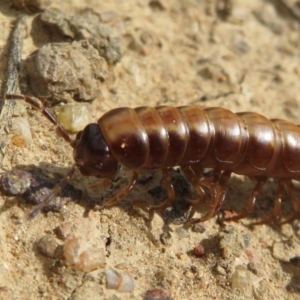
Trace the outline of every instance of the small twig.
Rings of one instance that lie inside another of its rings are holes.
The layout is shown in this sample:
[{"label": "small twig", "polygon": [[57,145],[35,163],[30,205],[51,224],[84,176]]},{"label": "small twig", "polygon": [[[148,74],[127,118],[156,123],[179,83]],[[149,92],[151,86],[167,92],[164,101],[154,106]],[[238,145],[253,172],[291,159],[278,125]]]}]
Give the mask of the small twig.
[{"label": "small twig", "polygon": [[[19,74],[21,58],[22,51],[23,45],[23,40],[25,36],[25,24],[26,16],[20,16],[17,20],[11,33],[10,40],[8,60],[7,67],[6,78],[2,90],[2,95],[8,94],[12,94],[16,93],[19,85]],[[0,107],[0,116],[4,104],[1,100]]]},{"label": "small twig", "polygon": [[[23,46],[23,41],[25,36],[26,28],[26,16],[19,16],[16,21],[13,29],[10,36],[10,40],[8,54],[8,61],[7,66],[6,77],[2,89],[2,96],[6,94],[16,94],[18,90],[19,84],[19,73],[20,67],[21,57]],[[4,131],[5,126],[11,124],[11,120],[13,113],[15,105],[15,101],[5,101],[3,97],[1,97],[0,102],[0,133],[1,137],[5,137],[8,135]],[[0,161],[4,161],[3,160],[5,154],[5,150],[8,140],[7,142],[5,138],[1,138],[0,149]]]}]

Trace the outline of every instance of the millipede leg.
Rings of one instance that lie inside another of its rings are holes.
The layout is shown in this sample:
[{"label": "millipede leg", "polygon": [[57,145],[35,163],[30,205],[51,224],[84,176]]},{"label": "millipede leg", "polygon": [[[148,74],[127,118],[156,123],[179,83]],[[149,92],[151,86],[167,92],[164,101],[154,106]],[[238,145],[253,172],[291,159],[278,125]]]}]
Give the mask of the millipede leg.
[{"label": "millipede leg", "polygon": [[112,179],[110,178],[105,178],[103,181],[93,184],[87,186],[91,189],[98,189],[106,187],[112,183]]},{"label": "millipede leg", "polygon": [[221,191],[222,196],[218,198],[218,201],[215,210],[214,214],[216,214],[220,209],[223,205],[225,200],[225,195],[226,193],[228,180],[230,179],[232,171],[226,171],[222,173],[221,179],[219,184],[219,188]]},{"label": "millipede leg", "polygon": [[224,218],[223,221],[237,221],[245,217],[251,213],[253,211],[255,204],[257,196],[261,191],[267,180],[267,178],[259,178],[257,182],[251,193],[251,194],[247,203],[246,209],[241,213],[232,217]]},{"label": "millipede leg", "polygon": [[252,226],[270,223],[272,222],[279,216],[281,208],[282,195],[283,195],[285,187],[285,181],[281,180],[279,180],[278,183],[275,200],[273,211],[271,215],[264,219],[260,221],[249,224]]},{"label": "millipede leg", "polygon": [[118,202],[119,201],[124,197],[129,194],[135,185],[137,181],[138,175],[139,174],[135,171],[133,171],[132,176],[129,183],[125,188],[125,189],[120,192],[119,193],[104,204],[106,206],[111,206]]},{"label": "millipede leg", "polygon": [[292,182],[291,180],[287,180],[286,182],[285,180],[285,188],[287,192],[290,196],[292,200],[294,211],[294,212],[291,217],[279,223],[282,224],[283,224],[291,222],[297,218],[300,214],[300,205],[298,197],[296,195],[295,191],[295,187]]},{"label": "millipede leg", "polygon": [[200,172],[196,173],[194,169],[192,167],[186,166],[188,167],[182,167],[181,169],[184,174],[189,182],[191,183],[196,192],[198,196],[198,199],[187,199],[186,201],[192,205],[193,206],[203,205],[204,204],[206,199],[206,195],[204,190],[203,187],[201,187],[200,183],[203,178],[201,173]]},{"label": "millipede leg", "polygon": [[219,211],[223,204],[225,200],[226,193],[228,180],[230,179],[231,175],[231,171],[224,171],[221,175],[220,179],[217,186],[217,192],[218,194],[216,203],[213,214],[214,215]]},{"label": "millipede leg", "polygon": [[208,186],[210,190],[211,197],[210,208],[208,212],[201,218],[188,221],[189,224],[195,224],[201,222],[203,222],[213,217],[218,211],[222,205],[225,199],[226,191],[226,185],[231,175],[231,171],[224,171],[222,174],[219,170],[215,170],[214,173],[214,177],[212,182],[205,181]]},{"label": "millipede leg", "polygon": [[171,175],[168,169],[162,169],[162,173],[164,180],[165,178],[165,183],[167,190],[168,195],[168,199],[162,202],[161,204],[151,207],[151,211],[156,210],[163,210],[171,206],[172,206],[173,203],[175,199],[175,191],[173,186],[172,181]]}]

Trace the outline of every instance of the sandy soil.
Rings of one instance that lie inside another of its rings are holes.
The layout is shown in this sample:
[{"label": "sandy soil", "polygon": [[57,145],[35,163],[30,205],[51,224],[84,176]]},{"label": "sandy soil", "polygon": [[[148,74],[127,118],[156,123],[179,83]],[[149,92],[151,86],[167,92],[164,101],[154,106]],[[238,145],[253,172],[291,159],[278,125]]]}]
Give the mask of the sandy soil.
[{"label": "sandy soil", "polygon": [[[276,299],[300,299],[300,269],[298,259],[290,260],[300,254],[299,234],[300,226],[299,220],[285,225],[264,225],[252,228],[247,225],[271,213],[276,185],[271,181],[259,196],[257,209],[248,217],[237,223],[220,224],[216,217],[204,223],[198,233],[179,224],[187,217],[179,208],[155,215],[151,223],[147,222],[147,202],[154,204],[153,194],[161,201],[165,195],[160,173],[144,174],[133,192],[118,204],[110,208],[90,210],[85,196],[64,206],[61,211],[40,214],[34,221],[27,221],[27,215],[34,208],[20,197],[15,206],[11,197],[1,196],[0,233],[1,256],[0,261],[0,299],[143,299],[147,290],[163,289],[174,299]],[[93,121],[97,120],[105,111],[118,106],[161,105],[191,105],[222,106],[234,111],[254,111],[271,118],[283,118],[299,124],[300,106],[299,81],[300,77],[299,34],[299,21],[280,6],[281,1],[264,1],[260,0],[204,1],[189,0],[155,1],[121,0],[107,1],[85,0],[53,1],[51,6],[70,13],[89,6],[99,13],[111,16],[105,21],[116,31],[123,41],[121,61],[111,68],[110,78],[103,87],[102,97],[93,102]],[[63,176],[73,164],[71,147],[62,139],[57,137],[55,130],[38,111],[29,109],[22,114],[28,118],[33,136],[33,143],[24,147],[20,144],[9,142],[0,172],[16,169],[41,168],[52,178]],[[91,272],[74,271],[58,250],[71,236],[89,242],[94,249],[105,248],[106,265]],[[13,10],[8,2],[0,4],[1,39],[0,81],[4,80],[8,50],[7,41],[13,22],[23,11]],[[254,184],[249,180],[234,175],[229,182],[226,209],[241,211]],[[130,274],[136,286],[132,294],[107,289],[104,271],[111,268]],[[38,43],[32,39],[32,25],[36,14],[27,18],[28,34],[24,42],[23,59],[44,43],[42,37]],[[97,192],[100,203],[111,196],[115,189],[122,188],[128,179],[128,173],[123,170],[113,186]],[[93,178],[84,178],[77,172],[70,183],[76,188],[85,191],[87,185],[96,182]],[[283,213],[285,217],[292,211],[289,197],[285,195]],[[174,180],[180,184],[186,182],[174,171]],[[46,237],[51,241],[44,246],[40,241]],[[196,217],[204,213],[204,208],[196,211]],[[235,285],[237,275],[241,279],[237,289]],[[231,10],[221,5],[232,5]],[[195,254],[204,250],[204,256]],[[180,197],[187,196],[185,189]],[[165,296],[158,299],[172,299]]]}]

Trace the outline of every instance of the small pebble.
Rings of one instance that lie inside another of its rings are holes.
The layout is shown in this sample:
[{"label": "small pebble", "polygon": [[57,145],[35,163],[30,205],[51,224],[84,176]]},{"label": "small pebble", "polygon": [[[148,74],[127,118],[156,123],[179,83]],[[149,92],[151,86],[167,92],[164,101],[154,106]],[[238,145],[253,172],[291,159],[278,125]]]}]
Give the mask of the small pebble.
[{"label": "small pebble", "polygon": [[12,143],[17,146],[20,147],[26,147],[24,146],[29,145],[33,143],[32,135],[29,123],[27,119],[22,117],[17,117],[13,119],[12,127],[11,130],[14,135],[12,139]]},{"label": "small pebble", "polygon": [[198,223],[194,225],[193,224],[192,229],[194,232],[203,233],[206,231],[206,227],[205,227],[204,223]]},{"label": "small pebble", "polygon": [[143,298],[143,300],[173,300],[174,298],[169,295],[165,290],[161,289],[155,289],[151,290],[148,290],[145,294]]},{"label": "small pebble", "polygon": [[251,274],[244,266],[238,265],[235,270],[235,271],[232,276],[231,280],[231,284],[232,288],[234,288],[239,289],[244,288],[248,285],[249,285],[251,278]]},{"label": "small pebble", "polygon": [[72,223],[70,222],[64,222],[66,223],[62,223],[59,227],[57,227],[55,231],[58,237],[59,238],[65,241],[72,232]]},{"label": "small pebble", "polygon": [[98,97],[102,97],[102,90],[108,75],[108,67],[104,58],[100,56],[97,50],[85,40],[68,43],[49,43],[41,47],[26,58],[24,65],[28,79],[30,89],[34,96],[42,100],[45,106],[53,106],[58,103],[65,102],[73,103],[74,100],[80,102],[85,101],[90,102]]},{"label": "small pebble", "polygon": [[73,238],[66,241],[63,249],[64,255],[67,261],[71,266],[72,268],[76,270],[85,272],[89,272],[105,265],[105,253],[103,248],[98,249],[96,248],[92,248],[90,244],[85,240],[77,238]]},{"label": "small pebble", "polygon": [[223,276],[226,276],[227,275],[226,271],[222,266],[218,265],[217,265],[216,269],[217,273]]},{"label": "small pebble", "polygon": [[200,244],[196,246],[193,251],[195,256],[200,257],[204,255],[205,253],[205,249],[203,245]]},{"label": "small pebble", "polygon": [[3,173],[1,177],[1,191],[5,194],[15,196],[24,194],[30,186],[31,185],[32,175],[29,173],[25,171],[19,170],[15,170],[5,173]]},{"label": "small pebble", "polygon": [[134,290],[134,282],[132,278],[129,273],[125,272],[120,273],[112,269],[107,269],[109,270],[105,270],[106,280],[106,285],[107,289],[113,289],[118,291],[119,292],[133,292]]},{"label": "small pebble", "polygon": [[176,228],[176,232],[178,236],[179,240],[180,239],[188,238],[190,235],[190,233],[188,231],[181,227],[177,227],[179,228]]},{"label": "small pebble", "polygon": [[249,262],[247,266],[250,271],[254,274],[257,275],[259,273],[257,265],[253,262]]},{"label": "small pebble", "polygon": [[76,105],[71,105],[57,106],[55,109],[55,115],[58,122],[62,125],[64,129],[73,133],[76,133],[84,129],[84,127],[92,121],[91,108],[92,107],[88,104],[74,104]]},{"label": "small pebble", "polygon": [[58,242],[54,237],[50,236],[43,236],[45,237],[41,238],[37,245],[39,252],[43,255],[49,258],[55,258],[55,254],[57,249],[60,244]]}]

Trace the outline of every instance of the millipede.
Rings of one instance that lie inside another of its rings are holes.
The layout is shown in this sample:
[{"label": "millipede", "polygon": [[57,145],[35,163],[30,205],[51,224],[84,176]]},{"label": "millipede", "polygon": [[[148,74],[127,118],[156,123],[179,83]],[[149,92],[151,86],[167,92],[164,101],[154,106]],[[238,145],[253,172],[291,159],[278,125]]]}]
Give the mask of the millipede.
[{"label": "millipede", "polygon": [[[118,171],[120,165],[132,171],[132,175],[126,187],[115,196],[106,202],[105,206],[111,206],[130,193],[136,184],[140,170],[152,170],[161,169],[169,198],[160,204],[152,207],[151,210],[161,210],[171,206],[176,198],[170,172],[171,168],[178,166],[197,193],[197,199],[189,201],[194,205],[202,205],[207,197],[207,190],[210,195],[210,203],[208,211],[201,218],[189,220],[190,225],[205,221],[216,215],[222,206],[225,198],[228,181],[233,173],[250,177],[256,181],[243,212],[223,219],[228,222],[242,219],[252,212],[258,195],[269,178],[276,179],[277,183],[273,210],[271,215],[251,225],[269,223],[279,218],[281,210],[281,200],[285,191],[290,195],[294,213],[281,223],[291,222],[299,216],[300,206],[292,180],[300,180],[300,127],[290,122],[279,119],[269,119],[257,113],[248,112],[234,113],[227,109],[218,107],[186,106],[175,107],[169,106],[150,107],[146,106],[134,108],[123,107],[108,111],[95,123],[88,124],[83,130],[77,133],[74,141],[45,107],[30,97],[19,95],[5,95],[6,100],[23,100],[41,111],[56,127],[58,134],[68,142],[73,149],[74,165],[46,198],[31,212],[29,217],[33,218],[58,195],[70,180],[77,168],[83,176],[93,176],[104,179],[98,186],[104,186],[112,182]],[[203,169],[212,169],[212,178],[203,177]]]}]

